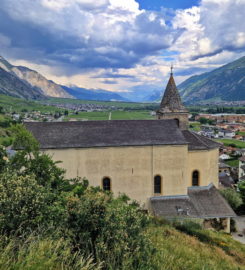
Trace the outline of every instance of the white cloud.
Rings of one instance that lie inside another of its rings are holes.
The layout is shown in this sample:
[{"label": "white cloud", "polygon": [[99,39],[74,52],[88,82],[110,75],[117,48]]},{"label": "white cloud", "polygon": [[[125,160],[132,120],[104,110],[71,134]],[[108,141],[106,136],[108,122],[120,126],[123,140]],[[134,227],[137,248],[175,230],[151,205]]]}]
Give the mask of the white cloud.
[{"label": "white cloud", "polygon": [[[175,11],[174,17],[166,16],[164,12],[157,12],[141,10],[136,0],[36,0],[1,0],[0,10],[12,18],[9,25],[12,30],[16,27],[24,32],[18,35],[24,39],[17,39],[14,31],[6,31],[1,33],[1,17],[0,21],[0,46],[10,47],[13,52],[12,58],[20,58],[23,64],[40,71],[49,78],[63,84],[76,84],[88,88],[105,88],[112,91],[124,91],[131,87],[144,84],[162,87],[169,74],[170,59],[174,62],[177,82],[197,73],[214,68],[240,57],[245,47],[245,27],[244,20],[245,0],[201,0],[200,5],[188,9]],[[112,78],[108,77],[104,80],[95,77],[105,72],[112,73]],[[113,74],[123,75],[115,78]],[[177,52],[173,55],[169,50]],[[109,83],[117,81],[117,84]]]}]

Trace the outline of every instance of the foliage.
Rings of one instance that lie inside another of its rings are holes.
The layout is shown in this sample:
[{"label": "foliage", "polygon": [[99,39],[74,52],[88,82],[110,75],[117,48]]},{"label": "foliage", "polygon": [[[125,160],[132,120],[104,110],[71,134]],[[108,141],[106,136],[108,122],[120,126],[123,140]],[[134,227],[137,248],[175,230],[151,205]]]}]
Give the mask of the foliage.
[{"label": "foliage", "polygon": [[202,124],[206,124],[213,125],[214,124],[214,120],[208,119],[204,117],[200,117],[199,122]]},{"label": "foliage", "polygon": [[0,270],[47,270],[55,270],[59,269],[74,270],[100,270],[102,265],[94,263],[91,257],[86,258],[78,252],[74,252],[71,244],[67,241],[62,238],[53,239],[50,237],[46,237],[31,235],[24,241],[15,238],[11,238],[6,241],[5,237],[0,237]]},{"label": "foliage", "polygon": [[20,235],[24,231],[32,231],[41,227],[48,227],[52,224],[58,223],[61,221],[57,197],[49,190],[41,185],[38,184],[34,176],[30,175],[22,176],[18,176],[17,174],[7,173],[3,173],[0,177],[1,182],[0,183],[0,228],[3,233],[8,235],[13,233]]},{"label": "foliage", "polygon": [[[151,218],[145,214],[136,202],[130,201],[126,195],[121,195],[116,198],[111,193],[105,192],[97,187],[90,187],[86,179],[66,179],[64,173],[48,155],[39,152],[38,145],[31,135],[18,124],[13,130],[15,140],[14,145],[20,149],[14,157],[8,157],[4,148],[0,148],[0,269],[8,270],[65,269],[95,270],[99,269],[114,270],[155,270],[200,269],[200,265],[204,265],[206,269],[218,269],[218,265],[226,269],[236,269],[244,263],[244,249],[225,239],[219,235],[211,235],[201,229],[199,225],[188,225],[187,229],[182,229],[185,233],[197,237],[188,238],[171,227],[167,222]],[[222,255],[214,257],[213,248]],[[193,250],[193,244],[197,250]],[[201,244],[197,239],[202,240]]]},{"label": "foliage", "polygon": [[240,194],[241,193],[239,193],[233,189],[231,188],[225,188],[227,189],[220,190],[220,192],[227,201],[234,211],[236,211],[237,208],[242,204],[242,200]]},{"label": "foliage", "polygon": [[164,225],[163,224],[156,226],[149,226],[146,234],[157,250],[157,253],[151,258],[148,260],[153,260],[152,265],[154,265],[155,269],[168,270],[176,270],[185,269],[198,270],[202,269],[209,270],[215,270],[220,269],[233,270],[244,269],[245,261],[244,252],[245,254],[245,246],[242,244],[234,240],[228,235],[224,233],[201,229],[200,227],[198,230],[198,225],[189,224],[189,231],[192,230],[199,233],[199,237],[196,233],[191,235],[189,233],[174,229],[171,225]]}]

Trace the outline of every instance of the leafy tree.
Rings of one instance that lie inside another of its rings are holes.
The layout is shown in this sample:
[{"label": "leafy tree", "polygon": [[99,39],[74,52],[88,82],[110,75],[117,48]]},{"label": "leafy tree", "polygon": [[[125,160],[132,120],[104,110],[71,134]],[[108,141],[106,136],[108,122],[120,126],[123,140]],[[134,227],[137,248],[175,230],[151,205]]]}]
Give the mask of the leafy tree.
[{"label": "leafy tree", "polygon": [[238,186],[239,190],[241,194],[241,197],[243,201],[243,202],[245,206],[245,181],[241,181]]},{"label": "leafy tree", "polygon": [[208,119],[204,118],[205,117],[200,117],[199,122],[202,124],[207,124],[208,123]]}]

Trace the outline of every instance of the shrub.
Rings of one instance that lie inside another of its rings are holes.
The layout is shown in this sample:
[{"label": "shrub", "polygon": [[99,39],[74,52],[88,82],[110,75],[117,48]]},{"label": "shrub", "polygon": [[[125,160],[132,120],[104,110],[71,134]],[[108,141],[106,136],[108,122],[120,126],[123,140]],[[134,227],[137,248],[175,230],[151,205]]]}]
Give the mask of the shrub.
[{"label": "shrub", "polygon": [[229,188],[225,188],[227,189],[220,190],[220,192],[222,195],[227,201],[231,207],[234,211],[238,209],[237,208],[242,204],[242,199],[239,193],[233,189]]}]

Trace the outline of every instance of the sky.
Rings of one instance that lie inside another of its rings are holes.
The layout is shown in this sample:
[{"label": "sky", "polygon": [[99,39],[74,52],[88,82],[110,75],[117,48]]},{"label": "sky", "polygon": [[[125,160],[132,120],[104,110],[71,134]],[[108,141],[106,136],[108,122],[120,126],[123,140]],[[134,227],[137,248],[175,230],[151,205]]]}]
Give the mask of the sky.
[{"label": "sky", "polygon": [[0,54],[13,64],[26,66],[39,72],[57,83],[69,86],[74,85],[90,89],[101,89],[118,92],[152,91],[164,88],[170,72],[170,65],[174,65],[175,82],[179,83],[191,76],[209,71],[243,56],[245,51],[245,22],[244,18],[245,0],[80,0],[0,0]]}]

